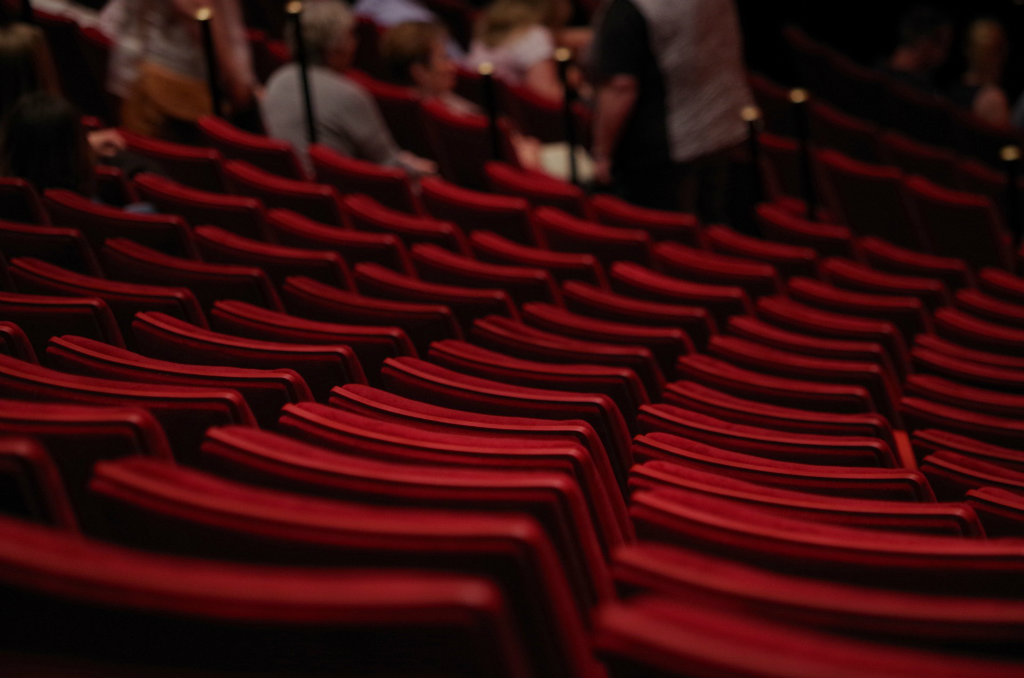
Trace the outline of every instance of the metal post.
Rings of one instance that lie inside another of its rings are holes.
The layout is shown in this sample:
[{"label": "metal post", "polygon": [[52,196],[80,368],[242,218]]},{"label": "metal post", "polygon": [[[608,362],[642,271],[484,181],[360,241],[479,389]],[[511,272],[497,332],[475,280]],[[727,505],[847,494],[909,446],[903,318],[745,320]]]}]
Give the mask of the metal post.
[{"label": "metal post", "polygon": [[206,60],[208,87],[214,115],[221,116],[223,115],[219,73],[218,69],[211,24],[213,13],[211,7],[203,7],[196,11],[195,20],[199,23]]},{"label": "metal post", "polygon": [[755,206],[763,200],[763,186],[761,172],[761,159],[759,139],[759,126],[762,120],[762,112],[758,107],[750,105],[743,108],[740,114],[742,119],[748,124],[748,136],[747,140],[751,166],[751,199]]},{"label": "metal post", "polygon": [[493,73],[494,71],[493,64],[485,62],[479,65],[478,72],[481,77],[481,85],[486,112],[489,122],[489,133],[493,160],[502,160],[503,156],[498,121],[497,100]]},{"label": "metal post", "polygon": [[305,113],[305,118],[308,144],[317,144],[317,134],[309,76],[308,59],[301,22],[301,18],[303,7],[301,1],[291,1],[286,6],[286,11],[292,21],[295,35],[296,57],[299,67]]},{"label": "metal post", "polygon": [[30,0],[21,0],[21,20],[25,23],[33,24],[35,20],[34,11]]},{"label": "metal post", "polygon": [[1022,221],[1019,185],[1020,172],[1021,150],[1018,146],[1008,145],[1001,149],[1000,156],[1004,164],[1007,178],[1005,214],[1007,226],[1014,235],[1014,241],[1018,247],[1024,236],[1024,225]]},{"label": "metal post", "polygon": [[801,189],[806,207],[806,218],[812,221],[816,219],[817,209],[817,195],[812,166],[810,143],[810,131],[808,107],[809,93],[800,87],[790,90],[789,97],[792,104],[799,145],[799,158]]},{"label": "metal post", "polygon": [[577,142],[573,108],[576,98],[576,91],[568,82],[568,71],[572,56],[570,50],[564,47],[556,50],[554,55],[558,66],[558,70],[564,92],[562,106],[566,139],[568,147],[569,174],[570,180],[574,185],[578,185],[579,181],[576,154]]}]

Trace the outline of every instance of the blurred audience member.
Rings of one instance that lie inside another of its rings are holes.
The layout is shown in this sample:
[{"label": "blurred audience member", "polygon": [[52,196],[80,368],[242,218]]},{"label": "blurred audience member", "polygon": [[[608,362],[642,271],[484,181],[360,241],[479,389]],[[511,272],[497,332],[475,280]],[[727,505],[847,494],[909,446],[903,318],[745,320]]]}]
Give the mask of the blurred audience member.
[{"label": "blurred audience member", "polygon": [[742,55],[742,42],[736,9],[732,0],[611,0],[599,14],[593,51],[596,92],[593,143],[596,181],[611,185],[625,200],[655,208],[694,211],[707,223],[726,221],[731,159],[747,134],[739,112],[752,102]]},{"label": "blurred audience member", "polygon": [[953,38],[953,23],[946,13],[931,5],[917,4],[907,10],[900,21],[899,32],[899,41],[896,48],[885,63],[883,70],[901,81],[918,89],[932,93],[938,93],[938,86],[935,80],[935,72],[947,61]]},{"label": "blurred audience member", "polygon": [[[438,22],[438,18],[432,11],[416,0],[357,0],[353,6],[353,11],[355,15],[371,19],[377,26],[388,28],[409,22],[430,23]],[[448,35],[444,44],[449,56],[456,61],[462,61],[465,57],[464,50]]]},{"label": "blurred audience member", "polygon": [[1008,43],[1004,27],[994,18],[980,18],[972,22],[968,27],[965,38],[965,54],[967,65],[965,72],[950,94],[955,103],[973,112],[976,116],[993,125],[1004,127],[1010,124],[1010,105],[1001,83],[1008,53]]},{"label": "blurred audience member", "polygon": [[[309,63],[309,76],[318,142],[348,156],[380,164],[401,166],[414,174],[435,173],[436,164],[397,147],[371,95],[343,73],[351,64],[355,52],[354,15],[341,0],[322,0],[305,5],[301,20],[301,27]],[[264,123],[269,135],[290,142],[306,163],[308,142],[299,64],[289,63],[277,70],[268,81],[262,103]],[[295,45],[294,30],[290,30],[287,37],[290,44]]]}]

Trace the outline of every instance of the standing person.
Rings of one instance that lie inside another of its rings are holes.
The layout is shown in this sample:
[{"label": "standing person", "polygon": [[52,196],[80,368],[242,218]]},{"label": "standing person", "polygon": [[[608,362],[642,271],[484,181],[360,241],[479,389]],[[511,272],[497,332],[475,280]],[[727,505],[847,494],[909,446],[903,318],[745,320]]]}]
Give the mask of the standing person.
[{"label": "standing person", "polygon": [[104,10],[105,26],[116,37],[111,59],[109,90],[123,98],[122,123],[126,129],[141,134],[188,142],[197,140],[193,124],[200,116],[214,112],[207,83],[206,59],[195,14],[200,8],[209,8],[212,12],[211,26],[216,61],[223,93],[233,115],[241,115],[254,108],[256,83],[239,0],[112,0]]},{"label": "standing person", "polygon": [[599,12],[592,55],[596,91],[593,142],[596,182],[611,185],[625,200],[654,208],[697,212],[704,221],[719,222],[726,220],[727,192],[731,155],[746,137],[746,128],[740,116],[741,109],[753,102],[747,83],[737,13],[732,0],[612,0]]},{"label": "standing person", "polygon": [[[354,16],[345,3],[338,0],[321,0],[305,4],[301,17],[301,28],[309,64],[309,80],[318,142],[346,156],[384,165],[397,165],[415,174],[436,173],[435,163],[398,148],[391,135],[371,95],[343,73],[352,63],[357,44],[354,32]],[[300,68],[296,62],[279,67],[268,80],[261,104],[265,128],[270,136],[290,142],[308,168],[306,117],[303,100]],[[296,36],[291,25],[286,36],[290,45],[294,48]]]}]

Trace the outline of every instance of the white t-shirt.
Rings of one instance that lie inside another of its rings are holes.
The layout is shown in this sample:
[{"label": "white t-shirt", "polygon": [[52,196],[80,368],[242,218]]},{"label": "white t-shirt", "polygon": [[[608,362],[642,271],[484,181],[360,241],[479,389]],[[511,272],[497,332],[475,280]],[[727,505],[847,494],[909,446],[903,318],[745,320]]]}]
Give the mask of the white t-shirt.
[{"label": "white t-shirt", "polygon": [[529,69],[538,63],[552,58],[555,50],[555,41],[552,32],[544,26],[534,25],[512,34],[502,43],[494,47],[490,47],[475,39],[471,44],[470,51],[466,61],[468,67],[475,70],[481,63],[490,62],[494,67],[495,75],[510,84],[519,85],[523,84]]}]

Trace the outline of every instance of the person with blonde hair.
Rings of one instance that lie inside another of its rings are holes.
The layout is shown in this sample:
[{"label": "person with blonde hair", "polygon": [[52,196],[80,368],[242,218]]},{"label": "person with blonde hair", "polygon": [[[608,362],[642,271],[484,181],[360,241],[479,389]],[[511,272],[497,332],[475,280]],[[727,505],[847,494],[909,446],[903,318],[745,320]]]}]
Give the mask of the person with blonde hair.
[{"label": "person with blonde hair", "polygon": [[550,100],[561,101],[563,90],[553,58],[560,32],[566,25],[572,14],[572,6],[569,0],[497,0],[481,12],[466,62],[469,67],[475,69],[485,62],[493,65],[495,75],[510,84],[523,86]]}]

